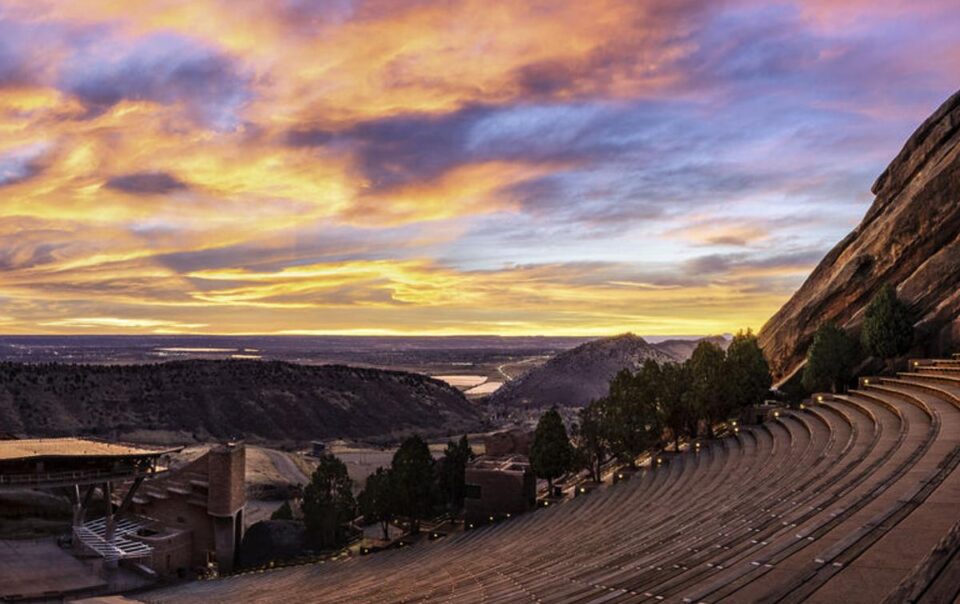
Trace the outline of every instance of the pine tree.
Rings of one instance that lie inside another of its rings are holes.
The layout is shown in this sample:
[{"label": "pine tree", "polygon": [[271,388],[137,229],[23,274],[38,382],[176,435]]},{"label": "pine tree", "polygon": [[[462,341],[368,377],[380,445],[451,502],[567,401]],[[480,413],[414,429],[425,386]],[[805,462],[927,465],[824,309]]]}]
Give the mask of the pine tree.
[{"label": "pine tree", "polygon": [[277,508],[271,515],[271,520],[292,520],[293,518],[292,510],[288,501],[285,500],[280,507]]},{"label": "pine tree", "polygon": [[811,392],[831,390],[833,392],[841,391],[850,379],[857,353],[856,342],[849,337],[845,331],[832,322],[826,322],[818,328],[808,352],[802,380],[804,388]]},{"label": "pine tree", "polygon": [[444,455],[440,462],[440,489],[448,506],[453,510],[462,509],[465,496],[465,472],[467,464],[476,457],[470,446],[466,434],[456,442],[448,442]]},{"label": "pine tree", "polygon": [[352,481],[349,477],[346,466],[332,454],[327,454],[319,458],[319,464],[313,473],[310,481],[304,489],[303,504],[304,519],[309,539],[322,548],[338,547],[346,542],[346,525],[355,517],[356,505],[352,492]]},{"label": "pine tree", "polygon": [[434,461],[427,444],[421,437],[415,435],[405,440],[394,455],[391,466],[397,514],[410,518],[412,533],[419,533],[420,521],[430,517],[438,497],[438,488],[435,480]]},{"label": "pine tree", "polygon": [[732,409],[729,403],[729,376],[726,375],[725,354],[722,348],[707,340],[702,340],[695,349],[689,361],[691,380],[691,399],[699,419],[704,420],[707,426],[708,433],[712,438],[714,424],[727,418]]},{"label": "pine tree", "polygon": [[573,450],[562,419],[555,405],[540,417],[534,435],[530,451],[530,462],[535,475],[548,481],[549,489],[552,494],[554,480],[562,476],[571,469],[573,458]]},{"label": "pine tree", "polygon": [[389,525],[392,520],[396,506],[396,498],[393,479],[390,471],[381,467],[367,477],[364,490],[360,493],[358,500],[360,511],[367,522],[376,522],[380,524],[384,540],[389,540]]},{"label": "pine tree", "polygon": [[601,471],[603,464],[607,461],[610,451],[611,417],[606,399],[598,399],[579,411],[579,424],[577,434],[577,448],[576,452],[578,460],[583,467],[589,470],[592,479],[596,482],[601,482]]},{"label": "pine tree", "polygon": [[749,329],[745,332],[738,332],[731,342],[726,352],[726,370],[730,401],[734,407],[745,407],[760,404],[768,397],[772,381],[769,366],[760,347],[756,336]]},{"label": "pine tree", "polygon": [[658,397],[658,409],[662,424],[669,430],[677,450],[679,450],[679,441],[684,436],[694,435],[697,417],[690,392],[690,372],[688,364],[672,363],[665,363],[661,369],[660,391]]},{"label": "pine tree", "polygon": [[606,405],[610,430],[609,443],[612,454],[627,463],[633,463],[636,457],[651,447],[660,435],[660,419],[657,412],[657,401],[661,372],[660,364],[653,360],[647,360],[636,374],[632,374],[627,370],[623,370],[611,381],[609,393],[606,399]]},{"label": "pine tree", "polygon": [[888,361],[909,352],[912,345],[914,336],[910,310],[897,296],[894,288],[887,284],[877,293],[866,308],[861,334],[861,342],[866,353],[871,356]]}]

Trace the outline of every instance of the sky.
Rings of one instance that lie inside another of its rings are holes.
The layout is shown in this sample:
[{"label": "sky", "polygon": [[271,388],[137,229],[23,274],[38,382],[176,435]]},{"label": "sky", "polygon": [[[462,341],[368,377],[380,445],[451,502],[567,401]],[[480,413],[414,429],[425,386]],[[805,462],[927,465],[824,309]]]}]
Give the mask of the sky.
[{"label": "sky", "polygon": [[604,335],[630,331],[644,335],[713,334],[760,327],[802,282],[823,255],[856,225],[871,202],[870,186],[916,126],[960,85],[960,14],[952,0],[815,0],[771,2],[752,0],[598,0],[501,2],[497,0],[154,0],[134,3],[118,0],[0,0],[0,333],[411,334]]}]

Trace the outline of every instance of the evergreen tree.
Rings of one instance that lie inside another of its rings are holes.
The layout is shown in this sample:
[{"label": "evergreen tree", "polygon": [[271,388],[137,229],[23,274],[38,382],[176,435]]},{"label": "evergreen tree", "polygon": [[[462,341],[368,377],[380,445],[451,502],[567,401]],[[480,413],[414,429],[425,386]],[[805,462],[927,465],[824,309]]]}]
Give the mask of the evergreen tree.
[{"label": "evergreen tree", "polygon": [[293,518],[292,510],[288,501],[285,500],[280,507],[277,508],[271,515],[271,520],[292,520]]},{"label": "evergreen tree", "polygon": [[384,541],[389,539],[389,525],[393,518],[394,511],[396,507],[396,499],[393,479],[390,471],[381,467],[367,477],[364,490],[360,494],[358,498],[359,508],[366,521],[380,523]]},{"label": "evergreen tree", "polygon": [[530,462],[535,475],[548,481],[549,489],[552,494],[554,480],[562,476],[571,469],[573,458],[573,450],[563,421],[555,405],[540,417],[534,435],[530,451]]},{"label": "evergreen tree", "polygon": [[802,380],[804,388],[811,392],[830,390],[834,392],[842,391],[846,384],[850,380],[852,371],[856,358],[856,342],[849,337],[845,331],[832,322],[826,322],[818,328],[808,352]]},{"label": "evergreen tree", "polygon": [[712,437],[714,424],[727,418],[732,409],[729,403],[729,381],[726,371],[725,353],[719,346],[707,340],[702,340],[695,349],[689,361],[691,382],[690,397],[698,417],[705,421],[709,435]]},{"label": "evergreen tree", "polygon": [[395,454],[392,461],[391,469],[397,514],[409,518],[411,522],[411,529],[414,534],[419,533],[420,521],[431,516],[438,494],[437,485],[435,481],[434,460],[430,453],[427,443],[420,437],[416,435],[405,440]]},{"label": "evergreen tree", "polygon": [[866,353],[871,356],[887,361],[908,353],[913,343],[913,324],[909,308],[897,297],[895,289],[888,283],[877,293],[866,308],[861,334],[861,342]]},{"label": "evergreen tree", "polygon": [[661,371],[660,366],[653,360],[648,360],[635,375],[623,369],[611,382],[609,393],[605,402],[608,418],[609,432],[608,436],[611,453],[625,463],[633,463],[638,455],[649,449],[659,437],[659,418],[657,412],[657,400]]},{"label": "evergreen tree", "polygon": [[736,334],[726,351],[726,372],[729,389],[730,402],[735,407],[745,407],[760,404],[769,396],[772,379],[769,366],[759,345],[757,337],[749,329],[745,332],[741,331]]},{"label": "evergreen tree", "polygon": [[665,363],[661,369],[660,391],[658,397],[658,408],[663,426],[669,430],[677,450],[679,450],[679,441],[684,436],[695,435],[697,422],[697,414],[693,404],[690,389],[690,372],[689,365],[685,363]]},{"label": "evergreen tree", "polygon": [[448,506],[453,510],[458,510],[462,508],[465,495],[465,470],[467,465],[475,456],[470,446],[466,434],[457,442],[448,442],[444,455],[440,462],[440,489]]},{"label": "evergreen tree", "polygon": [[356,505],[352,492],[352,481],[349,477],[346,466],[332,454],[326,454],[319,458],[319,464],[313,473],[310,481],[304,489],[303,502],[303,511],[308,537],[313,543],[321,548],[339,547],[346,542],[346,526],[355,517]]},{"label": "evergreen tree", "polygon": [[579,425],[577,435],[577,456],[582,467],[589,470],[592,479],[596,482],[600,482],[602,477],[601,472],[603,464],[607,461],[610,451],[610,419],[609,410],[606,399],[600,399],[590,403],[587,407],[583,408],[579,411]]}]

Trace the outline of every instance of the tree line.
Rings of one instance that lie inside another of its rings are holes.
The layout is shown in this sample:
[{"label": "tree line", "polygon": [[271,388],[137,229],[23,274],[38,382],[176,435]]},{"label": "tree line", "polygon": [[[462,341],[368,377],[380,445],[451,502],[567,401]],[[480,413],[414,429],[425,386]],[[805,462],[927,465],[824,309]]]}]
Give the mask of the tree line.
[{"label": "tree line", "polygon": [[883,361],[887,371],[891,371],[893,360],[908,353],[914,343],[914,329],[912,313],[907,305],[897,297],[895,289],[888,284],[883,286],[866,307],[858,341],[833,321],[825,322],[818,327],[808,351],[801,381],[805,394],[816,392],[842,392],[853,379],[858,364],[867,356]]},{"label": "tree line", "polygon": [[[353,481],[349,476],[346,465],[332,453],[323,454],[303,491],[302,512],[308,541],[313,548],[324,549],[342,547],[350,540],[352,521],[362,514],[367,523],[379,522],[385,539],[389,539],[389,523],[402,519],[410,522],[411,532],[419,532],[420,521],[462,508],[465,492],[465,468],[474,455],[466,436],[448,443],[443,456],[438,460],[434,459],[426,442],[418,435],[405,440],[395,453],[388,468],[381,467],[367,477],[364,489],[354,498]],[[272,519],[289,519],[293,517],[289,504],[285,503],[274,515]]]},{"label": "tree line", "polygon": [[[536,427],[529,457],[534,473],[549,484],[572,471],[587,470],[594,481],[600,482],[603,464],[612,459],[631,464],[644,452],[671,442],[678,449],[682,439],[704,435],[712,437],[715,425],[739,413],[740,409],[761,403],[769,396],[772,381],[769,367],[754,333],[740,331],[725,350],[707,339],[699,343],[688,361],[659,363],[648,359],[637,371],[621,370],[610,383],[608,393],[580,410],[570,435],[556,406],[543,414]],[[390,524],[399,520],[409,521],[411,532],[419,532],[420,521],[462,509],[465,493],[465,467],[475,456],[466,437],[448,443],[443,457],[435,461],[422,437],[413,436],[404,441],[386,468],[381,467],[368,477],[358,497],[353,496],[353,483],[343,462],[331,454],[323,455],[303,492],[303,516],[310,544],[323,549],[342,546],[348,541],[352,521],[361,513],[367,522],[379,522],[386,540]],[[883,287],[866,308],[859,341],[831,321],[819,326],[808,352],[801,383],[807,392],[843,389],[852,378],[856,365],[864,354],[887,362],[908,352],[913,344],[913,324],[909,309],[898,297],[890,285]],[[293,517],[287,503],[275,515],[279,518]]]},{"label": "tree line", "polygon": [[538,477],[546,479],[551,489],[553,481],[571,471],[585,469],[599,483],[603,465],[613,458],[632,464],[642,453],[668,441],[679,447],[681,439],[703,435],[713,436],[714,425],[738,413],[741,408],[761,403],[768,396],[772,380],[768,364],[753,333],[747,330],[736,335],[726,350],[708,340],[700,341],[688,361],[659,363],[649,359],[635,372],[623,369],[611,381],[608,394],[580,409],[571,442],[557,408],[546,411],[538,423],[531,449],[531,464]]}]

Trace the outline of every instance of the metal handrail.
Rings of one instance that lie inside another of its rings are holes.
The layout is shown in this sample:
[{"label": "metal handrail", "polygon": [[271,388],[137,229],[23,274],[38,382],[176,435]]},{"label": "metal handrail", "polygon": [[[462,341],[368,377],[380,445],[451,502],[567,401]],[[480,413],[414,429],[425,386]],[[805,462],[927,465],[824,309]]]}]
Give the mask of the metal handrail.
[{"label": "metal handrail", "polygon": [[156,468],[138,469],[131,471],[100,470],[78,471],[66,471],[58,472],[5,475],[0,474],[0,485],[10,485],[33,484],[74,480],[84,481],[102,478],[119,478],[136,477],[142,475],[155,475],[166,471],[165,466]]}]

